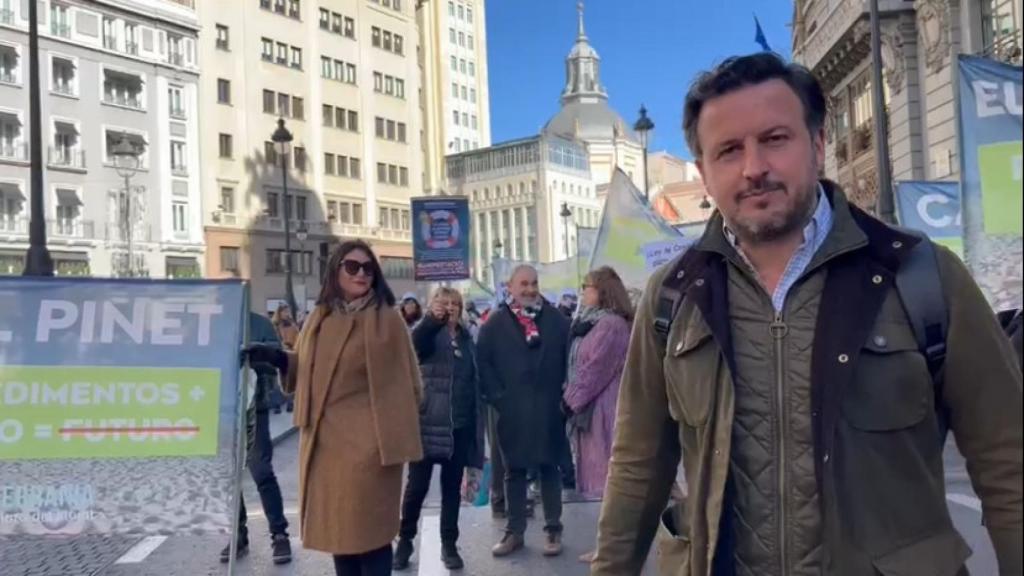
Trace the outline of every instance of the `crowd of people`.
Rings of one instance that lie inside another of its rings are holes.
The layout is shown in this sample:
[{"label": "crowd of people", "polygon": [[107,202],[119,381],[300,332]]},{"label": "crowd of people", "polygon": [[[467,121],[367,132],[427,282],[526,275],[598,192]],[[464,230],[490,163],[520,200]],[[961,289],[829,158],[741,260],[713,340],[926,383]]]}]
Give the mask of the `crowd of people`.
[{"label": "crowd of people", "polygon": [[[920,349],[899,269],[921,240],[884,224],[847,201],[840,187],[819,177],[823,153],[825,99],[817,82],[806,70],[767,53],[728,60],[696,81],[686,98],[683,129],[717,209],[701,241],[652,277],[636,310],[617,271],[604,266],[587,274],[577,303],[565,298],[557,307],[542,296],[536,269],[520,265],[507,280],[507,300],[477,316],[454,289],[440,287],[423,307],[411,293],[397,301],[369,244],[346,241],[331,254],[317,304],[290,347],[254,339],[245,356],[265,382],[278,371],[285,394],[294,394],[294,421],[300,432],[300,523],[303,546],[332,554],[337,575],[383,575],[409,567],[421,512],[435,466],[441,474],[440,556],[447,569],[465,566],[458,547],[460,487],[467,470],[491,461],[491,512],[505,527],[491,554],[500,559],[521,550],[532,508],[529,483],[539,485],[546,557],[562,554],[562,494],[569,481],[584,497],[603,500],[595,551],[580,556],[598,576],[639,575],[656,534],[661,534],[658,561],[661,575],[844,575],[965,573],[966,545],[953,526],[944,497],[943,448],[947,431],[953,431],[983,508],[1002,574],[1022,573],[1022,397],[1019,329],[1013,347],[963,264],[949,251],[936,248],[931,263],[948,301],[942,345]],[[272,448],[259,433],[249,466],[260,490],[276,547],[287,540],[276,481],[260,464]]]},{"label": "crowd of people", "polygon": [[[411,292],[397,301],[370,246],[358,240],[341,244],[331,257],[318,303],[299,331],[287,307],[279,308],[272,323],[253,313],[252,343],[246,357],[259,377],[249,467],[258,487],[271,530],[274,563],[292,559],[279,489],[270,461],[272,452],[266,420],[277,373],[300,432],[301,533],[304,547],[332,553],[338,574],[384,574],[409,568],[422,508],[436,466],[441,474],[440,557],[450,571],[465,567],[457,545],[465,469],[481,470],[488,459],[493,471],[489,497],[495,518],[506,522],[505,536],[491,550],[495,558],[510,555],[524,546],[531,480],[539,484],[546,536],[543,553],[550,557],[561,553],[563,485],[576,486],[584,497],[600,500],[608,467],[619,377],[624,365],[632,315],[630,300],[620,277],[609,267],[590,272],[582,287],[582,305],[572,315],[546,301],[540,292],[537,271],[528,265],[517,268],[508,280],[509,298],[482,317],[454,288],[438,287],[424,307]],[[244,505],[237,549],[240,555],[248,552]],[[568,465],[576,473],[572,479],[563,477]]]}]

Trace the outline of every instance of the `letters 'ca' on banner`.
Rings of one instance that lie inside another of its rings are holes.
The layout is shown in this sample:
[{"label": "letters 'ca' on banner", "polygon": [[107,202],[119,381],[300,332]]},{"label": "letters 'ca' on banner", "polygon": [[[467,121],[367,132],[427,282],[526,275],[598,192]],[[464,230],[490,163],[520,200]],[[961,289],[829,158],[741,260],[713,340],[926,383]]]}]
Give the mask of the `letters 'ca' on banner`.
[{"label": "letters 'ca' on banner", "polygon": [[[239,347],[241,343],[245,288],[241,282],[179,282],[0,278],[0,535],[33,534],[224,532],[231,526],[231,495],[238,448]],[[190,490],[188,498],[181,498],[184,485]]]},{"label": "letters 'ca' on banner", "polygon": [[462,197],[441,196],[412,199],[414,265],[416,281],[447,281],[464,280],[470,278],[470,215],[468,198]]}]

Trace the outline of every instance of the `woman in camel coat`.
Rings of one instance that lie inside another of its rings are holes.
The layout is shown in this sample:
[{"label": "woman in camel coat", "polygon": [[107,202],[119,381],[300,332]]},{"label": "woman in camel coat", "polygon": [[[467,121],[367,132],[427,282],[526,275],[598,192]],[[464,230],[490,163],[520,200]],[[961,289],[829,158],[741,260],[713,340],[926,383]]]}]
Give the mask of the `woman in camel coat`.
[{"label": "woman in camel coat", "polygon": [[399,530],[403,464],[422,459],[418,411],[421,393],[419,370],[405,323],[394,307],[395,297],[385,282],[378,260],[366,242],[352,241],[340,245],[328,262],[323,287],[315,310],[306,321],[294,353],[276,352],[258,347],[250,348],[250,360],[265,356],[286,372],[285,389],[296,394],[294,421],[300,432],[300,507],[301,533],[304,547],[331,553],[338,575],[389,575],[392,567],[392,542]]}]

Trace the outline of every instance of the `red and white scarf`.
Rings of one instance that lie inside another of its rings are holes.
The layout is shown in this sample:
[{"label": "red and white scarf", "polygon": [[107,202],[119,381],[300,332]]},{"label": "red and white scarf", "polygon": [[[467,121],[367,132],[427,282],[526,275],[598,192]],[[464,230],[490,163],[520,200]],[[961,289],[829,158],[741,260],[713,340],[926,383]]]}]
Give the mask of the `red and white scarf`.
[{"label": "red and white scarf", "polygon": [[537,345],[540,341],[540,333],[536,322],[536,318],[541,310],[540,306],[525,306],[511,299],[508,303],[508,307],[522,328],[524,332],[527,344],[531,346]]}]

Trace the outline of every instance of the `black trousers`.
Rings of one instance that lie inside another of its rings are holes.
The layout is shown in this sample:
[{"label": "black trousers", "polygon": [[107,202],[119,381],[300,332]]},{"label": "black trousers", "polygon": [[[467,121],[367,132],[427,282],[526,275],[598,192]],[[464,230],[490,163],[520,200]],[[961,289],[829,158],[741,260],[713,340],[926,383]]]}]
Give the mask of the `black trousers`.
[{"label": "black trousers", "polygon": [[399,534],[402,539],[413,540],[416,536],[423,504],[429,490],[434,466],[438,464],[441,468],[441,489],[442,503],[440,521],[441,540],[445,543],[455,543],[459,536],[458,520],[461,502],[461,487],[464,471],[475,431],[471,426],[454,430],[454,446],[452,458],[447,460],[426,459],[409,465],[408,476],[402,503],[402,515]]},{"label": "black trousers", "polygon": [[490,448],[491,475],[490,484],[490,502],[492,510],[504,512],[506,508],[505,487],[505,469],[504,462],[497,436],[497,413],[493,407],[488,407],[487,412],[487,441]]},{"label": "black trousers", "polygon": [[[264,410],[255,411],[254,435],[247,461],[249,471],[258,490],[263,509],[268,522],[271,535],[287,534],[288,522],[285,516],[281,490],[272,465],[273,451],[273,443],[270,435],[269,412]],[[242,497],[239,510],[239,541],[248,543],[247,514],[244,499]]]},{"label": "black trousers", "polygon": [[393,553],[391,546],[388,545],[379,549],[362,554],[352,555],[333,555],[336,576],[390,576],[392,572]]},{"label": "black trousers", "polygon": [[[559,467],[555,465],[541,465],[538,470],[545,521],[545,531],[549,533],[561,533],[563,528],[561,521],[562,507],[562,481]],[[506,473],[506,485],[505,492],[508,508],[508,521],[506,531],[513,534],[524,535],[527,524],[527,496],[528,482],[526,469],[509,469]]]}]

